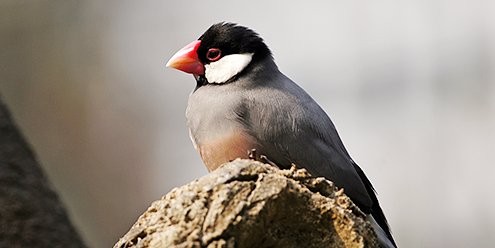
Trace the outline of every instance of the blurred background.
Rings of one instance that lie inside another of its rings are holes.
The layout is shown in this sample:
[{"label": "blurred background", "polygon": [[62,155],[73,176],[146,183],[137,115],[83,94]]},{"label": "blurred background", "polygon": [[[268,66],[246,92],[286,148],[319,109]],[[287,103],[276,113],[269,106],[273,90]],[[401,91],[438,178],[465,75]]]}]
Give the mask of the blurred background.
[{"label": "blurred background", "polygon": [[396,241],[400,247],[492,247],[495,242],[495,60],[495,2],[481,0],[383,1],[222,1],[82,0],[0,0],[0,92],[26,137],[36,151],[50,179],[66,205],[73,221],[87,243],[92,247],[111,247],[131,226],[150,204],[172,190],[208,173],[189,139],[184,115],[188,96],[195,85],[193,76],[165,67],[166,62],[178,50],[201,35],[211,24],[225,20],[240,23],[259,32],[271,49],[281,70],[308,91],[333,119],[350,153],[367,174],[379,193],[379,199],[392,227]]}]

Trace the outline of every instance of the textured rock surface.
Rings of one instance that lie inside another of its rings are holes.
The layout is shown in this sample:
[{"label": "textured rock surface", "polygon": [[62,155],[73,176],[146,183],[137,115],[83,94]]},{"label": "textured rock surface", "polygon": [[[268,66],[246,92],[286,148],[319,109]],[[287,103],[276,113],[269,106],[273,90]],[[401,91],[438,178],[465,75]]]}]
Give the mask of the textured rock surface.
[{"label": "textured rock surface", "polygon": [[141,216],[128,233],[115,244],[114,248],[139,247],[219,247],[375,247],[379,247],[376,237],[370,224],[363,220],[364,215],[342,192],[337,190],[329,180],[311,177],[305,170],[281,170],[255,161],[238,159],[221,167],[215,171],[187,185],[174,189],[160,200],[153,203],[151,207]]}]

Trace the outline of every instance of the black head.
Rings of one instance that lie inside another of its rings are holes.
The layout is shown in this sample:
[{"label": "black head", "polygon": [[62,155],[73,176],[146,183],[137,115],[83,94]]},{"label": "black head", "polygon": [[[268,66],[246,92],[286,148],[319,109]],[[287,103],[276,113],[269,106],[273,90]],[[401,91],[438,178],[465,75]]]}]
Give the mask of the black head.
[{"label": "black head", "polygon": [[201,43],[197,50],[198,58],[205,64],[207,64],[218,60],[224,56],[232,54],[253,53],[253,61],[263,59],[270,55],[271,58],[271,52],[263,40],[257,33],[250,29],[233,23],[228,23],[222,22],[213,25],[200,37]]}]

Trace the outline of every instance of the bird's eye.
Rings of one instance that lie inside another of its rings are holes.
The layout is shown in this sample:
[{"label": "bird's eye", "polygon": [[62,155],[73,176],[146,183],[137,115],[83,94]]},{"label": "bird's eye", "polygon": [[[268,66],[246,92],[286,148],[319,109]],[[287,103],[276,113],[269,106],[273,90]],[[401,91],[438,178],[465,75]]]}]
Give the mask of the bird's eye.
[{"label": "bird's eye", "polygon": [[213,48],[209,49],[206,56],[208,60],[213,61],[215,61],[219,59],[221,55],[221,50],[216,48]]}]

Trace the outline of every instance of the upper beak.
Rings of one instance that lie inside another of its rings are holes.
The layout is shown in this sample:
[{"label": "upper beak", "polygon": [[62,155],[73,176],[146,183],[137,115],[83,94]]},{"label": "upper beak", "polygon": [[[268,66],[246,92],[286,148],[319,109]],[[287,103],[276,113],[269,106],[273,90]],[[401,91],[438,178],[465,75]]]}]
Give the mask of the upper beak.
[{"label": "upper beak", "polygon": [[199,59],[197,53],[197,49],[200,45],[201,41],[199,40],[191,43],[187,45],[176,53],[168,62],[166,66],[180,70],[189,73],[196,75],[204,75],[204,67],[203,63]]}]

